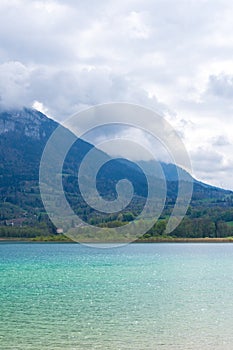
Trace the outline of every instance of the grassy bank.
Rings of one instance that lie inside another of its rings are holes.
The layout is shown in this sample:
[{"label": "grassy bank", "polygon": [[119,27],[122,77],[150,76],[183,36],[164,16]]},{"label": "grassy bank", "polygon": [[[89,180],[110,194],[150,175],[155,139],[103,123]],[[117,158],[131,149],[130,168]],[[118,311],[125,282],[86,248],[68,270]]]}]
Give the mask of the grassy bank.
[{"label": "grassy bank", "polygon": [[[209,237],[203,238],[177,238],[169,236],[165,236],[167,237],[158,237],[142,238],[132,242],[133,243],[233,243],[233,237],[219,238],[207,238]],[[73,242],[73,241],[64,235],[60,234],[61,235],[39,236],[31,238],[0,237],[0,241],[10,241],[15,242],[13,241],[23,242],[27,241],[28,242]],[[127,241],[121,242],[115,240],[107,241],[107,242],[99,240],[99,241],[96,240],[95,242],[91,241],[85,243],[127,243]]]}]

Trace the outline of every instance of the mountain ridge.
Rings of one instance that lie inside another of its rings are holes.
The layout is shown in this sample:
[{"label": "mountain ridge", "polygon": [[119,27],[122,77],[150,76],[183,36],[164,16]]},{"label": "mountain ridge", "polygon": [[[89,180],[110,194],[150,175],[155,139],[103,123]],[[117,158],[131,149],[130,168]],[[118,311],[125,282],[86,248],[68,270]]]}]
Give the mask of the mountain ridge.
[{"label": "mountain ridge", "polygon": [[[54,232],[53,226],[45,213],[40,196],[38,183],[40,160],[47,141],[52,133],[60,125],[56,121],[47,117],[42,113],[33,109],[23,108],[22,110],[0,111],[0,225],[4,225],[12,219],[33,227],[40,225],[44,229],[46,224]],[[127,216],[127,212],[131,213],[131,219],[141,211],[147,195],[147,184],[146,179],[140,168],[136,168],[134,163],[122,159],[112,160],[109,156],[109,162],[100,169],[97,184],[99,194],[109,201],[117,197],[116,188],[117,182],[126,177],[134,186],[134,198],[123,214]],[[72,207],[86,220],[95,224],[119,220],[119,213],[105,217],[88,207],[84,202],[77,188],[77,170],[83,158],[94,146],[79,138],[68,153],[64,163],[63,185]],[[187,177],[194,182],[194,189],[191,203],[194,207],[207,200],[210,205],[217,203],[223,207],[226,203],[226,199],[232,195],[232,191],[225,190],[202,183],[194,179],[185,170],[181,169],[181,174],[184,174],[183,182]],[[177,172],[175,165],[160,162],[165,174],[167,185],[167,196],[164,217],[170,212],[176,200],[178,191]],[[153,178],[156,186],[161,186],[160,179],[149,173]],[[97,150],[102,155],[102,151]],[[108,155],[103,155],[107,159]]]}]

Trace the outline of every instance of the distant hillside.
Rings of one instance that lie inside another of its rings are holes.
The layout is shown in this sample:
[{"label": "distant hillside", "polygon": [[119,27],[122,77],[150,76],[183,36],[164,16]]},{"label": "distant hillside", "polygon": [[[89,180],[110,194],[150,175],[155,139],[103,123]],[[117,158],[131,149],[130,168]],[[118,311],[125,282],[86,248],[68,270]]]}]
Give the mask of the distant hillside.
[{"label": "distant hillside", "polygon": [[[40,161],[45,145],[58,123],[35,110],[25,108],[21,110],[6,111],[0,112],[0,226],[35,226],[42,230],[48,229],[53,232],[53,228],[44,210],[40,196],[38,182]],[[147,183],[145,175],[138,166],[126,160],[111,160],[104,152],[98,151],[100,156],[109,161],[101,168],[97,178],[97,188],[102,196],[109,199],[116,198],[115,184],[121,179],[127,178],[134,185],[134,197],[129,206],[125,209],[124,214],[131,213],[131,219],[142,210],[147,194]],[[74,210],[86,220],[95,224],[120,220],[118,215],[104,216],[88,207],[81,197],[77,184],[77,170],[83,158],[94,146],[82,140],[78,139],[67,154],[64,165],[63,185],[68,199]],[[192,206],[200,206],[207,202],[209,206],[229,206],[232,192],[213,187],[194,180],[194,188]],[[178,187],[176,166],[172,164],[161,163],[167,182],[167,200],[164,215],[168,214],[176,200]],[[143,166],[147,169],[147,175],[151,177],[155,186],[159,187],[162,181],[150,171],[151,166],[149,162]],[[190,181],[193,177],[182,169],[182,181]]]}]

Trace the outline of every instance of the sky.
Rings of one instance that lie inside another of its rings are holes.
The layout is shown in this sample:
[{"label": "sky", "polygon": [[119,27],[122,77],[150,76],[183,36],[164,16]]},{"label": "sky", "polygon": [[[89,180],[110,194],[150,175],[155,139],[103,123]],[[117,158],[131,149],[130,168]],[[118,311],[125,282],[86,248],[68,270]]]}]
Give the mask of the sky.
[{"label": "sky", "polygon": [[61,121],[76,112],[97,104],[109,102],[126,102],[138,104],[150,108],[163,115],[181,136],[190,156],[194,176],[201,181],[225,188],[233,189],[233,23],[233,2],[226,0],[122,0],[115,1],[73,0],[36,1],[31,0],[0,0],[0,108],[15,108],[26,106],[37,108],[56,120]]}]

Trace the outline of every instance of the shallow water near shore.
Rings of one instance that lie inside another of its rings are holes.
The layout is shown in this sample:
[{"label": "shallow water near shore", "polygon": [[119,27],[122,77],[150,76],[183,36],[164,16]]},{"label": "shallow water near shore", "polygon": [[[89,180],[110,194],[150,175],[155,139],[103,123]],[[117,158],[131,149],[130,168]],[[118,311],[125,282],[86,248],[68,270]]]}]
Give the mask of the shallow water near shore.
[{"label": "shallow water near shore", "polygon": [[9,350],[57,350],[112,349],[187,350],[205,349],[218,350],[233,349],[233,244],[201,244],[195,243],[131,244],[120,248],[104,249],[92,248],[77,244],[49,243],[1,243],[0,245],[0,298],[1,302],[0,313],[0,349]]}]

